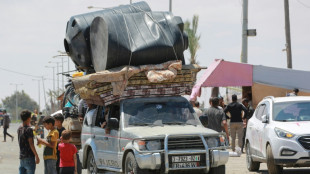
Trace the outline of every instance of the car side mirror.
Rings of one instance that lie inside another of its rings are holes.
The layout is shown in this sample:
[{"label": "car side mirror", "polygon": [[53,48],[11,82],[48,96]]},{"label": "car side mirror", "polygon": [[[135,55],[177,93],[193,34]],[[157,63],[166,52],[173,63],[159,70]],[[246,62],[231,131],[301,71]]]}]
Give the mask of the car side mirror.
[{"label": "car side mirror", "polygon": [[119,120],[116,118],[110,118],[107,123],[107,128],[114,129],[115,130],[119,129]]},{"label": "car side mirror", "polygon": [[262,118],[262,123],[268,123],[268,116],[267,115],[263,115]]}]

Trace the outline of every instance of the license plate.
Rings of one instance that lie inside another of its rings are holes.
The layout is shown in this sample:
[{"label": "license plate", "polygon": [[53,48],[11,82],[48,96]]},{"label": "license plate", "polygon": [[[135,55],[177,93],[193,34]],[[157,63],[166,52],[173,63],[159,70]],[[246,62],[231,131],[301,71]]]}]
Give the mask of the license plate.
[{"label": "license plate", "polygon": [[175,162],[193,162],[200,161],[200,155],[196,155],[192,156],[172,156],[172,160],[173,164]]},{"label": "license plate", "polygon": [[197,162],[190,162],[188,163],[172,163],[172,168],[192,168],[199,167],[199,163]]}]

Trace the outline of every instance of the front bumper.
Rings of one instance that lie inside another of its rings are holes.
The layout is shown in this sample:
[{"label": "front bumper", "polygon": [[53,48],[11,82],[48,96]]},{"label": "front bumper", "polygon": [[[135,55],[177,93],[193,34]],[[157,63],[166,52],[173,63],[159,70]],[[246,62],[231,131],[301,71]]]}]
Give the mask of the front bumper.
[{"label": "front bumper", "polygon": [[[298,141],[298,137],[292,139],[276,138],[271,142],[271,146],[273,153],[274,158],[277,165],[281,165],[289,167],[300,166],[310,166],[310,150],[305,150],[302,146]],[[284,151],[287,150],[295,152],[294,154],[290,155],[283,155],[282,151]]]},{"label": "front bumper", "polygon": [[[203,136],[199,134],[205,147],[205,150],[194,150],[190,149],[178,150],[168,150],[168,141],[169,137],[186,136],[198,136],[196,135],[166,135],[164,142],[164,150],[152,151],[154,152],[146,151],[135,151],[135,155],[138,166],[142,169],[150,169],[154,170],[164,168],[165,173],[174,170],[189,170],[189,169],[193,170],[200,169],[205,170],[206,174],[211,168],[216,167],[223,165],[227,163],[229,156],[229,152],[225,150],[229,147],[224,146],[213,148],[209,148]],[[197,167],[179,168],[173,168],[171,165],[171,158],[169,161],[169,157],[174,156],[188,156],[191,155],[201,155],[204,159],[202,165]]]}]

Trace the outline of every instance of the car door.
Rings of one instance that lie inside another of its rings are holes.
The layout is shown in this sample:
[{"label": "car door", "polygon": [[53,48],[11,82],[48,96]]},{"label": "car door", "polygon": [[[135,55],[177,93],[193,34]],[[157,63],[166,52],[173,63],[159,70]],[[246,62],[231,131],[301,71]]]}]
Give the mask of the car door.
[{"label": "car door", "polygon": [[257,111],[255,113],[255,117],[249,124],[249,129],[251,133],[251,135],[250,135],[252,139],[251,144],[252,154],[257,155],[259,155],[260,145],[262,140],[260,138],[262,137],[259,134],[259,130],[261,126],[262,122],[261,121],[261,117],[263,113],[266,106],[265,107],[265,103],[262,103],[257,107]]},{"label": "car door", "polygon": [[[121,159],[120,151],[121,153],[120,146],[120,133],[119,128],[117,129],[110,129],[109,132],[107,130],[106,135],[108,143],[107,157],[108,160],[106,161],[108,166],[113,168],[117,168],[119,169],[121,168],[121,164],[119,159]],[[119,105],[113,105],[109,106],[109,118],[115,118],[119,120],[120,120],[120,109]]]},{"label": "car door", "polygon": [[[82,149],[85,150],[84,148],[85,146],[85,142],[86,142],[93,138],[94,135],[92,122],[93,118],[94,117],[95,117],[97,111],[95,110],[97,109],[90,109],[85,115],[83,123],[83,126],[81,136]],[[87,156],[83,157],[83,158],[87,158],[85,157]]]},{"label": "car door", "polygon": [[117,130],[109,130],[106,125],[103,129],[100,125],[106,122],[107,122],[109,118],[118,118],[119,120],[119,112],[115,112],[115,108],[112,104],[112,106],[103,107],[99,107],[94,130],[95,132],[95,137],[96,153],[98,157],[98,168],[115,168],[119,169],[120,168],[120,164],[118,159],[119,145],[119,131]]},{"label": "car door", "polygon": [[261,112],[259,119],[260,121],[257,125],[257,129],[258,139],[259,141],[257,155],[261,157],[265,157],[264,156],[263,154],[265,150],[266,138],[267,131],[266,128],[268,125],[268,123],[263,123],[262,120],[262,116],[266,115],[266,116],[270,115],[270,104],[267,100],[263,105],[264,110],[262,110],[262,114]]},{"label": "car door", "polygon": [[100,126],[106,121],[104,115],[105,117],[105,111],[104,107],[100,106],[98,106],[96,116],[96,120],[93,128],[94,132],[94,143],[96,148],[97,164],[98,168],[103,168],[108,167],[106,163],[107,158],[107,154],[106,156],[109,146],[108,139],[105,132],[105,129]]}]

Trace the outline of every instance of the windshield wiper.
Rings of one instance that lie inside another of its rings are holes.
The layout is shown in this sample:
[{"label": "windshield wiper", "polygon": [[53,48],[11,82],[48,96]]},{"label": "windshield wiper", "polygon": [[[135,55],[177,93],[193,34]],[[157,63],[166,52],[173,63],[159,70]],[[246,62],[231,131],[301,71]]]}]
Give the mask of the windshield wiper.
[{"label": "windshield wiper", "polygon": [[197,125],[185,122],[165,122],[162,124],[173,125],[192,125],[196,126]]}]

